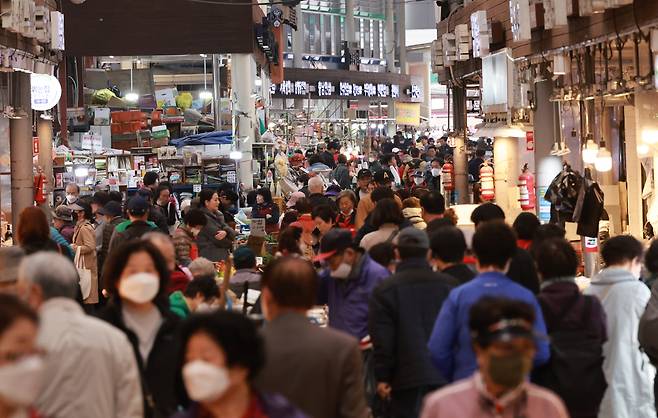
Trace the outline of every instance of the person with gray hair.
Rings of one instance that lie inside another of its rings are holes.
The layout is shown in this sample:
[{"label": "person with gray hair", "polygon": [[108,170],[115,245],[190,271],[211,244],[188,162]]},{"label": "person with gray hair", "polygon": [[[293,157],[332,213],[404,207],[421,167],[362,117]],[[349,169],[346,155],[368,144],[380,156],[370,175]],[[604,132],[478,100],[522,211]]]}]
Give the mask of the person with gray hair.
[{"label": "person with gray hair", "polygon": [[124,333],[103,321],[86,315],[76,299],[80,297],[79,278],[76,268],[65,256],[52,252],[39,252],[23,259],[18,270],[18,291],[31,306],[39,312],[40,320],[38,343],[46,352],[44,385],[34,407],[46,416],[59,417],[112,418],[134,418],[143,417],[143,402],[140,379],[132,347]]},{"label": "person with gray hair", "polygon": [[19,246],[12,246],[10,247],[4,247],[0,248],[0,293],[15,293],[15,290],[18,279],[18,267],[25,255],[24,251]]}]

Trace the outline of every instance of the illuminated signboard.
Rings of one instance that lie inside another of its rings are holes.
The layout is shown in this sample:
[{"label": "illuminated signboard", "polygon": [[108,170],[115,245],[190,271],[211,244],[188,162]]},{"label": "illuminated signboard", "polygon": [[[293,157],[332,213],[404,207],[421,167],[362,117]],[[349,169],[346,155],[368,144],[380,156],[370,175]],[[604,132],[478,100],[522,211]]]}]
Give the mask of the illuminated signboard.
[{"label": "illuminated signboard", "polygon": [[[401,90],[399,84],[373,83],[368,82],[362,84],[342,81],[342,82],[335,83],[328,81],[318,81],[315,85],[305,81],[296,81],[286,80],[279,84],[271,84],[270,91],[271,95],[288,96],[307,96],[311,94],[321,97],[337,96],[344,97],[386,98],[399,99]],[[404,90],[408,97],[412,99],[421,99],[421,90],[419,85],[413,84]]]}]

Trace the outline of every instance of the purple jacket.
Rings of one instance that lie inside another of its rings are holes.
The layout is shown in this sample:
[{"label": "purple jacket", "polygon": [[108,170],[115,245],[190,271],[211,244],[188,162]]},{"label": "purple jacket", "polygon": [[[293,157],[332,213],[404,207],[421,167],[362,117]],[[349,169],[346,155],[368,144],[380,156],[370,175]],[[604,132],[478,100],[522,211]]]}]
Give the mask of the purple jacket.
[{"label": "purple jacket", "polygon": [[329,308],[329,326],[347,333],[361,340],[369,334],[368,327],[369,298],[374,288],[382,281],[390,276],[390,271],[373,260],[365,253],[353,268],[350,277],[344,280],[331,278],[329,269],[325,269],[320,276],[320,284],[318,304],[327,304]]},{"label": "purple jacket", "polygon": [[[258,395],[264,413],[270,418],[310,418],[292,405],[283,396],[276,394],[267,394],[259,393]],[[174,414],[171,418],[195,418],[199,417],[199,404],[193,403],[188,410],[180,412]]]}]

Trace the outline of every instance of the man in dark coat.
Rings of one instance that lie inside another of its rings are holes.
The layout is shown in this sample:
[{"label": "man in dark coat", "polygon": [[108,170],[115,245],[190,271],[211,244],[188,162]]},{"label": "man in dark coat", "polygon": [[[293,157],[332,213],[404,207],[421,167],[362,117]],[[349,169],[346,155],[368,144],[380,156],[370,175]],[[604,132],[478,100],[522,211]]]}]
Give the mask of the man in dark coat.
[{"label": "man in dark coat", "polygon": [[280,393],[310,416],[314,418],[367,418],[369,413],[364,392],[361,353],[357,340],[347,334],[332,328],[322,328],[310,322],[306,316],[306,311],[315,304],[318,282],[316,271],[310,263],[300,258],[280,258],[269,264],[262,277],[262,304],[267,322],[262,332],[264,338],[267,363],[256,380],[256,386],[263,391]]},{"label": "man in dark coat", "polygon": [[436,318],[444,301],[453,287],[459,284],[455,279],[444,274],[434,272],[427,260],[430,247],[430,243],[426,233],[416,228],[406,228],[401,231],[396,239],[396,251],[400,260],[395,274],[376,288],[370,300],[369,315],[369,330],[373,343],[375,368],[375,376],[378,382],[377,391],[380,397],[391,400],[391,417],[396,418],[418,417],[421,405],[420,400],[428,393],[444,385],[446,381],[432,364],[426,347]]},{"label": "man in dark coat", "polygon": [[463,261],[467,247],[463,232],[458,228],[451,225],[447,225],[439,228],[430,235],[430,244],[432,251],[432,259],[435,266],[438,270],[458,280],[461,285],[476,277],[476,272],[466,265]]}]

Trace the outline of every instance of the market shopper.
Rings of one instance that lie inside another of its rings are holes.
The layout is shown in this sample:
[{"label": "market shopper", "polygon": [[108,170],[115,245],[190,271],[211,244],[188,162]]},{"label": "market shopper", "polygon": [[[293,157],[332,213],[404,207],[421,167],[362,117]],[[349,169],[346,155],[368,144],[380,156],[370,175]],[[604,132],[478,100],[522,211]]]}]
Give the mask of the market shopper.
[{"label": "market shopper", "polygon": [[175,200],[172,202],[171,187],[167,184],[160,184],[157,188],[154,194],[153,208],[161,213],[166,220],[167,224],[170,228],[174,226],[178,220],[178,215]]},{"label": "market shopper", "polygon": [[403,207],[402,212],[405,219],[414,227],[421,230],[426,230],[427,225],[422,216],[422,210],[419,198],[413,197],[409,197],[403,201]]},{"label": "market shopper", "polygon": [[52,217],[53,221],[53,225],[62,236],[66,239],[69,244],[72,242],[73,236],[75,229],[73,222],[73,214],[71,210],[67,205],[61,205],[56,208]]},{"label": "market shopper", "polygon": [[242,297],[246,289],[261,290],[261,274],[258,270],[256,255],[254,251],[247,246],[241,246],[236,249],[233,255],[233,264],[236,270],[230,280],[230,288],[238,298]]},{"label": "market shopper", "polygon": [[0,293],[5,293],[16,294],[17,290],[16,287],[18,280],[18,269],[21,262],[25,258],[25,253],[19,246],[11,246],[9,247],[0,247]]},{"label": "market shopper", "polygon": [[[506,274],[508,277],[524,286],[535,294],[539,293],[539,281],[533,259],[527,251],[518,247],[513,256]],[[491,221],[505,221],[505,213],[499,206],[493,203],[484,203],[475,208],[471,215],[471,220],[477,229],[479,225]]]},{"label": "market shopper", "polygon": [[[452,291],[448,299],[443,305],[434,325],[434,329],[428,344],[433,362],[447,380],[453,382],[470,376],[477,368],[476,357],[471,345],[471,338],[468,324],[469,312],[472,306],[484,296],[502,297],[527,303],[535,309],[534,329],[541,335],[546,335],[546,329],[541,309],[534,295],[528,290],[504,275],[517,249],[515,235],[512,229],[501,221],[491,221],[484,223],[477,228],[473,238],[472,248],[476,256],[479,275],[472,280]],[[534,364],[538,366],[546,363],[549,358],[549,349],[547,341],[536,341],[537,348]]]},{"label": "market shopper", "polygon": [[52,251],[60,253],[65,253],[64,249],[50,238],[50,228],[46,217],[43,211],[37,207],[27,207],[21,211],[15,233],[16,242],[27,255],[41,251]]},{"label": "market shopper", "polygon": [[178,265],[185,266],[189,265],[193,260],[197,258],[199,253],[196,238],[207,223],[206,217],[203,211],[195,208],[188,211],[183,218],[183,223],[176,230],[173,235],[173,240],[176,251],[176,262]]},{"label": "market shopper", "polygon": [[148,220],[154,224],[162,233],[169,234],[169,226],[165,215],[162,210],[153,203],[154,199],[154,195],[157,190],[153,191],[149,188],[142,188],[137,191],[136,196],[143,198],[147,202],[148,206]]},{"label": "market shopper", "polygon": [[369,330],[373,345],[374,370],[377,383],[377,392],[381,398],[391,401],[390,418],[413,418],[419,415],[422,400],[426,394],[444,385],[446,381],[433,366],[426,347],[434,324],[432,318],[436,318],[444,301],[456,282],[453,278],[444,274],[433,272],[428,260],[430,245],[426,232],[414,228],[406,228],[400,232],[396,240],[396,252],[399,260],[395,274],[375,288],[369,302]]},{"label": "market shopper", "polygon": [[546,365],[538,367],[533,374],[533,382],[550,389],[558,394],[565,403],[571,418],[596,418],[607,385],[603,370],[603,345],[607,340],[606,317],[600,302],[596,297],[582,295],[574,279],[576,275],[579,262],[576,252],[569,242],[559,237],[542,242],[537,249],[535,259],[542,283],[540,292],[537,297],[541,307],[551,343],[551,359]]},{"label": "market shopper", "polygon": [[430,158],[429,162],[425,177],[425,183],[430,191],[435,191],[440,192],[441,186],[441,181],[442,165],[440,160],[436,158]]},{"label": "market shopper", "polygon": [[314,207],[311,215],[315,224],[316,228],[319,233],[319,239],[327,233],[328,231],[337,226],[335,222],[336,220],[336,213],[332,207],[328,205],[322,205],[320,206]]},{"label": "market shopper", "polygon": [[325,190],[325,185],[322,178],[316,176],[309,179],[308,186],[309,193],[308,199],[312,209],[313,208],[323,205],[328,205],[335,209],[335,202],[324,194]]},{"label": "market shopper", "polygon": [[350,190],[344,190],[337,196],[336,201],[339,211],[336,220],[336,225],[340,228],[351,230],[355,230],[356,211],[357,201],[355,193]]},{"label": "market shopper", "polygon": [[197,243],[200,256],[215,262],[227,259],[235,236],[235,231],[225,223],[223,214],[219,210],[220,203],[218,195],[214,190],[204,189],[199,193],[199,200],[200,208],[206,217],[207,222],[197,237]]},{"label": "market shopper", "polygon": [[177,290],[169,295],[170,310],[183,319],[195,312],[206,312],[215,309],[221,296],[219,287],[214,277],[204,276],[191,280],[183,291]]},{"label": "market shopper", "polygon": [[257,380],[257,388],[280,393],[313,418],[365,418],[369,416],[362,381],[362,360],[357,340],[344,333],[331,328],[322,328],[308,321],[305,312],[314,305],[317,292],[318,280],[315,270],[309,262],[299,258],[283,257],[270,263],[264,272],[262,284],[262,308],[267,321],[262,331],[265,344],[266,363]]},{"label": "market shopper", "polygon": [[33,405],[39,394],[41,386],[44,381],[44,363],[42,357],[38,352],[36,341],[38,328],[38,318],[36,313],[15,295],[5,294],[0,293],[0,413],[4,417],[35,417],[39,416]]},{"label": "market shopper", "polygon": [[378,201],[372,215],[371,223],[375,230],[365,235],[360,242],[360,247],[367,251],[373,246],[379,243],[386,242],[392,242],[402,227],[405,219],[400,208],[394,199],[387,198]]},{"label": "market shopper", "polygon": [[359,170],[357,174],[357,180],[356,187],[354,191],[357,201],[356,207],[359,201],[370,193],[370,184],[373,179],[372,171],[364,168]]},{"label": "market shopper", "polygon": [[344,154],[339,154],[337,158],[337,165],[333,170],[330,179],[338,183],[339,186],[344,190],[351,188],[352,184],[352,176],[350,175],[350,171],[347,165],[347,158]]},{"label": "market shopper", "polygon": [[367,323],[368,319],[368,301],[373,289],[391,274],[388,270],[374,261],[367,255],[354,246],[350,232],[339,229],[331,229],[322,239],[320,243],[320,251],[315,261],[321,262],[325,267],[320,276],[320,287],[318,304],[327,304],[329,308],[329,325],[345,332],[361,340],[368,341]]},{"label": "market shopper", "polygon": [[186,411],[175,414],[172,418],[213,418],[236,417],[305,418],[304,414],[299,411],[280,395],[262,393],[254,388],[253,380],[262,368],[265,361],[262,341],[258,335],[255,326],[244,316],[229,312],[217,312],[197,315],[187,320],[182,327],[180,341],[183,348],[179,356],[180,377],[187,397],[192,401]]},{"label": "market shopper", "polygon": [[278,231],[278,224],[280,216],[279,213],[279,208],[277,204],[273,202],[272,195],[269,189],[265,187],[260,187],[256,193],[256,203],[253,207],[252,214],[252,219],[256,219],[261,218],[265,219],[266,233],[272,233]]},{"label": "market shopper", "polygon": [[143,239],[153,244],[165,260],[169,273],[168,286],[166,290],[167,294],[168,295],[178,290],[184,290],[192,279],[192,276],[188,269],[176,263],[176,250],[173,242],[170,236],[157,231],[147,233],[143,237]]},{"label": "market shopper", "polygon": [[432,263],[437,270],[454,278],[462,284],[469,282],[476,276],[476,272],[463,262],[467,247],[463,232],[458,228],[454,226],[445,226],[438,229],[430,235],[430,241],[432,253]]},{"label": "market shopper", "polygon": [[76,301],[79,292],[78,273],[69,259],[54,253],[37,253],[25,258],[20,266],[19,279],[19,292],[40,315],[38,346],[46,352],[43,384],[35,404],[40,412],[48,417],[129,418],[143,418],[143,403],[137,366],[131,345],[125,335],[117,329],[103,321],[86,315]]},{"label": "market shopper", "polygon": [[[356,229],[362,228],[366,222],[366,220],[375,208],[376,203],[373,199],[372,193],[361,197],[358,204],[355,222]],[[385,170],[374,173],[373,180],[376,188],[383,188],[392,189],[392,180],[393,178],[389,171]],[[402,201],[396,194],[392,194],[392,196],[397,202],[401,209],[402,206]]]},{"label": "market shopper", "polygon": [[446,216],[446,208],[444,196],[438,191],[432,191],[420,199],[422,211],[422,217],[427,225],[426,229],[428,234],[431,234],[438,229],[445,226],[452,226],[453,224],[450,218]]},{"label": "market shopper", "polygon": [[517,216],[512,225],[517,235],[517,246],[522,249],[528,251],[532,245],[537,229],[541,224],[539,220],[535,214],[530,212],[523,212]]},{"label": "market shopper", "polygon": [[156,192],[159,185],[159,176],[157,172],[153,171],[149,171],[144,174],[143,180],[143,189],[148,189],[152,195],[156,195]]},{"label": "market shopper", "polygon": [[112,251],[105,267],[104,275],[111,299],[98,316],[123,332],[131,343],[141,377],[145,416],[147,418],[170,416],[176,409],[179,403],[179,398],[175,390],[176,372],[176,358],[179,346],[176,336],[178,329],[178,317],[169,310],[169,303],[166,295],[168,272],[165,259],[151,243],[141,240],[135,240],[124,243]]},{"label": "market shopper", "polygon": [[115,201],[109,201],[106,205],[98,210],[99,214],[105,218],[103,225],[101,228],[102,232],[102,238],[100,250],[99,250],[97,255],[99,272],[102,272],[104,263],[108,256],[110,248],[110,244],[112,236],[116,227],[124,221],[122,208],[120,203]]},{"label": "market shopper", "polygon": [[128,220],[121,223],[116,226],[110,240],[108,256],[109,258],[116,248],[127,242],[141,238],[145,234],[152,231],[157,230],[157,226],[148,220],[149,216],[150,206],[148,202],[140,196],[134,196],[127,202],[126,212],[128,216]]},{"label": "market shopper", "polygon": [[529,418],[568,418],[569,415],[561,400],[552,392],[528,382],[527,377],[530,371],[533,358],[539,349],[533,331],[536,309],[532,306],[520,301],[503,298],[483,297],[470,308],[467,333],[474,350],[479,371],[428,396],[425,400],[421,418],[467,417],[472,418],[520,417]]},{"label": "market shopper", "polygon": [[82,297],[85,304],[96,304],[100,301],[98,274],[96,239],[94,228],[91,222],[93,217],[91,206],[81,199],[76,203],[68,207],[75,213],[77,221],[71,246],[78,259],[79,256],[78,267],[82,266],[90,271],[91,279],[91,284],[88,295],[83,293]]},{"label": "market shopper", "polygon": [[643,247],[641,243],[631,236],[623,235],[611,238],[602,245],[601,254],[605,267],[592,281],[590,287],[586,289],[585,294],[596,296],[601,302],[607,318],[607,331],[608,341],[603,347],[604,362],[603,368],[608,386],[600,406],[599,418],[645,418],[657,416],[654,401],[653,387],[656,370],[649,360],[646,354],[639,349],[638,332],[639,322],[652,293],[639,279],[642,266]]},{"label": "market shopper", "polygon": [[77,202],[80,195],[80,188],[77,184],[73,183],[68,183],[65,188],[65,197],[61,204],[62,205],[70,205]]}]

